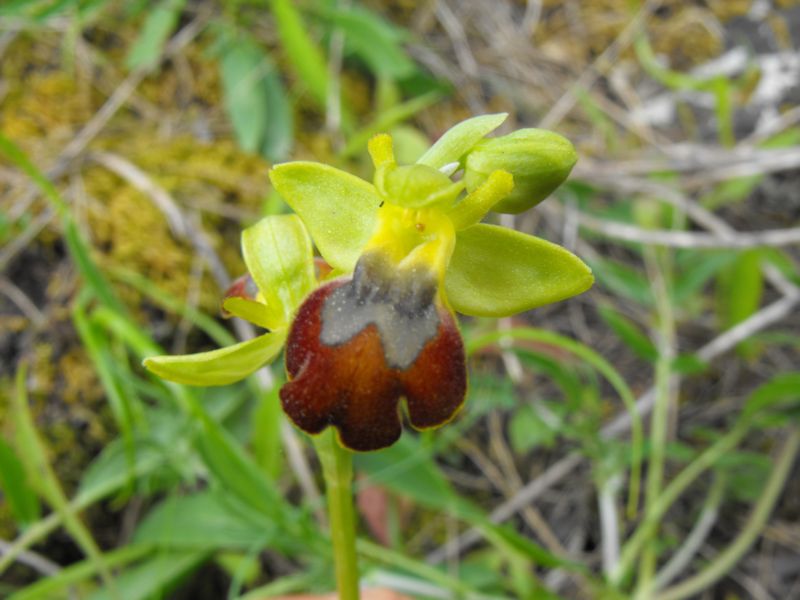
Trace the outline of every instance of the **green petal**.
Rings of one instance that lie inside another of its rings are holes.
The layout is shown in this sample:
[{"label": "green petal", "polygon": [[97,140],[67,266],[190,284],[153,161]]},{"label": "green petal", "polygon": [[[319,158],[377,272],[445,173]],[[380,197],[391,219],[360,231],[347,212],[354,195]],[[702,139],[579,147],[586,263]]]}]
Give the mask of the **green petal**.
[{"label": "green petal", "polygon": [[144,360],[143,365],[150,371],[160,377],[177,383],[200,386],[224,385],[239,381],[274,359],[280,351],[286,338],[286,331],[282,330],[263,335],[247,341],[212,351],[188,355],[151,357]]},{"label": "green petal", "polygon": [[295,310],[310,291],[314,288],[316,283],[311,242],[303,223],[296,215],[278,215],[267,217],[242,232],[242,249],[245,262],[269,309],[274,314],[280,309],[283,314],[282,324],[288,323]]},{"label": "green petal", "polygon": [[562,300],[587,290],[594,280],[590,269],[576,256],[558,245],[512,230],[492,225],[478,224],[457,232],[455,250],[446,274],[445,289],[449,300],[455,310],[467,315],[500,317],[511,315],[546,304]]},{"label": "green petal", "polygon": [[229,297],[224,300],[222,308],[232,315],[246,320],[260,327],[270,330],[275,330],[285,325],[286,321],[282,311],[271,310],[268,306],[259,302],[239,297]]},{"label": "green petal", "polygon": [[321,254],[330,265],[344,271],[351,271],[376,224],[376,216],[381,199],[373,185],[348,173],[323,164],[311,162],[292,162],[275,166],[269,173],[274,187],[304,222]]},{"label": "green petal", "polygon": [[514,188],[514,178],[508,171],[498,170],[491,174],[482,184],[470,193],[458,204],[447,213],[457,231],[478,223],[495,204],[507,196]]},{"label": "green petal", "polygon": [[426,151],[416,163],[429,166],[438,169],[450,163],[456,162],[484,137],[502,124],[507,117],[507,113],[497,113],[470,118],[452,127],[440,137],[434,145]]}]

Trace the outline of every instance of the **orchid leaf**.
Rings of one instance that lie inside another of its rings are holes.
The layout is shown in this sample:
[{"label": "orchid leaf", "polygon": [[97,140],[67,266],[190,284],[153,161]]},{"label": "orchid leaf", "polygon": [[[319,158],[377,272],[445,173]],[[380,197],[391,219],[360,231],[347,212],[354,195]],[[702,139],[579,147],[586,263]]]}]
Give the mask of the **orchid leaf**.
[{"label": "orchid leaf", "polygon": [[344,34],[346,54],[353,54],[359,57],[376,76],[396,79],[407,78],[415,73],[416,67],[401,44],[407,35],[405,30],[392,24],[371,11],[357,6],[348,6],[332,8],[320,7],[319,12],[325,23],[340,29]]},{"label": "orchid leaf", "polygon": [[270,57],[255,40],[239,31],[223,31],[220,37],[220,75],[224,94],[225,108],[232,125],[238,142],[243,149],[250,152],[260,151],[262,155],[273,161],[285,158],[292,147],[294,132],[292,108],[278,72]]},{"label": "orchid leaf", "polygon": [[268,113],[264,110],[268,101],[263,83],[264,77],[270,67],[266,56],[256,43],[244,37],[235,43],[225,44],[220,63],[220,73],[226,111],[229,116],[237,140],[242,149],[248,152],[255,152],[260,148],[267,125]]},{"label": "orchid leaf", "polygon": [[591,271],[578,257],[561,247],[541,239],[494,225],[477,224],[457,232],[456,246],[445,280],[445,287],[448,298],[455,310],[467,315],[496,317],[507,316],[570,297],[588,289],[594,280]]},{"label": "orchid leaf", "polygon": [[211,351],[188,355],[151,357],[144,360],[143,364],[150,371],[160,377],[177,383],[200,386],[211,386],[226,385],[240,380],[274,359],[280,351],[286,336],[286,331],[282,330],[267,334],[230,346]]},{"label": "orchid leaf", "polygon": [[127,66],[131,69],[152,67],[159,62],[162,56],[165,43],[177,25],[186,0],[162,0],[149,12],[138,38],[130,50],[126,59]]},{"label": "orchid leaf", "polygon": [[377,212],[381,199],[373,185],[344,171],[319,163],[309,162],[291,162],[275,166],[269,173],[273,186],[304,222],[322,256],[332,267],[351,272],[362,250],[376,225]]},{"label": "orchid leaf", "polygon": [[273,215],[265,218],[245,230],[242,235],[242,246],[243,256],[249,272],[273,315],[280,307],[283,318],[281,325],[288,323],[294,311],[315,285],[316,281],[314,272],[313,253],[311,241],[302,221],[295,215]]},{"label": "orchid leaf", "polygon": [[461,157],[474,147],[479,141],[502,124],[507,117],[507,113],[497,113],[470,118],[452,127],[430,148],[422,156],[416,163],[439,169],[448,164],[459,161]]}]

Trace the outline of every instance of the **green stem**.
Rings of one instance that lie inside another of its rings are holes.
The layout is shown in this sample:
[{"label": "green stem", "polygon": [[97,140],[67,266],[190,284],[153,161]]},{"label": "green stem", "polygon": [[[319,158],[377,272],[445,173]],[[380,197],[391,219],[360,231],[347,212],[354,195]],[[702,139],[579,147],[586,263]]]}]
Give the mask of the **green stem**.
[{"label": "green stem", "polygon": [[314,442],[322,467],[326,485],[326,492],[335,563],[338,595],[338,600],[359,600],[359,581],[355,539],[355,518],[352,494],[352,485],[353,473],[351,452],[340,445],[332,428],[315,438]]},{"label": "green stem", "polygon": [[[727,478],[722,471],[714,474],[714,479],[698,518],[693,528],[685,538],[681,546],[670,559],[659,571],[656,575],[653,582],[656,589],[665,588],[670,581],[686,571],[708,536],[717,521],[720,507],[724,499],[727,483]],[[652,597],[652,590],[644,590],[644,598]]]},{"label": "green stem", "polygon": [[744,528],[731,544],[704,569],[692,577],[664,591],[656,597],[656,600],[679,600],[696,595],[722,577],[738,562],[761,533],[790,474],[791,468],[800,448],[800,430],[795,430],[782,446],[769,479],[761,495],[749,516]]},{"label": "green stem", "polygon": [[624,545],[619,562],[608,578],[614,586],[618,586],[624,581],[633,566],[638,555],[645,543],[653,536],[663,517],[672,505],[689,486],[706,470],[713,466],[724,456],[736,447],[748,431],[747,424],[740,422],[708,448],[678,474],[663,490],[652,506],[635,532]]},{"label": "green stem", "polygon": [[[675,340],[674,317],[670,298],[671,258],[667,250],[647,247],[644,253],[645,261],[656,306],[658,328],[657,333],[658,357],[655,368],[655,398],[650,427],[651,446],[645,490],[645,514],[650,514],[661,493],[666,457],[666,447],[668,439],[669,417],[674,400],[671,384],[671,367],[675,353]],[[639,561],[639,571],[638,590],[649,588],[655,571],[657,557],[656,540],[657,529],[653,529]]]}]

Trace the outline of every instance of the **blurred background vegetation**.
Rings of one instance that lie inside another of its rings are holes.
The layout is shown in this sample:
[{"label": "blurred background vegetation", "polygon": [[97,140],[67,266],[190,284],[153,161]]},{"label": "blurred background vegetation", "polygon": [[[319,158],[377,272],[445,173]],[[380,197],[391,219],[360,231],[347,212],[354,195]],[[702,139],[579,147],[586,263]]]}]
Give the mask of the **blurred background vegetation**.
[{"label": "blurred background vegetation", "polygon": [[332,562],[321,515],[320,478],[306,439],[284,422],[275,396],[283,370],[263,371],[241,385],[205,390],[164,384],[142,372],[141,357],[160,352],[200,351],[252,335],[246,324],[219,319],[219,297],[243,269],[238,234],[262,215],[286,210],[265,176],[271,163],[291,159],[326,161],[370,178],[366,142],[375,132],[392,132],[400,160],[411,162],[451,124],[475,114],[508,111],[505,131],[524,126],[554,129],[574,141],[581,158],[568,184],[540,207],[503,223],[565,245],[590,263],[599,282],[583,296],[512,319],[462,322],[472,356],[469,404],[456,423],[436,433],[405,433],[400,444],[357,460],[364,581],[421,598],[794,598],[800,596],[800,478],[797,464],[800,373],[800,3],[794,1],[358,0],[1,0],[0,5],[0,532],[0,595],[15,598],[258,598],[333,588]]}]

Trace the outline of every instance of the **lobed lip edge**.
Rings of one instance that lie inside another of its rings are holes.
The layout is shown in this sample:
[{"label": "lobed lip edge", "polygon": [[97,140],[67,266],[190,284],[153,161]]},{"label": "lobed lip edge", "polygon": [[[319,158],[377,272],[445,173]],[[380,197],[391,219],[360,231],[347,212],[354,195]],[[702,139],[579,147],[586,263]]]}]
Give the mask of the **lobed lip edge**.
[{"label": "lobed lip edge", "polygon": [[323,307],[328,297],[352,281],[339,279],[324,285],[313,292],[302,305],[292,326],[286,348],[286,364],[289,380],[280,391],[281,402],[287,415],[301,429],[311,434],[318,434],[329,426],[336,427],[339,442],[354,451],[372,451],[391,446],[401,434],[404,411],[413,429],[426,429],[438,427],[452,420],[462,407],[466,398],[467,379],[464,346],[453,314],[444,305],[432,304],[438,315],[439,324],[433,338],[426,343],[413,363],[405,370],[394,368],[387,362],[377,325],[369,324],[347,341],[335,346],[328,346],[321,341]]}]

